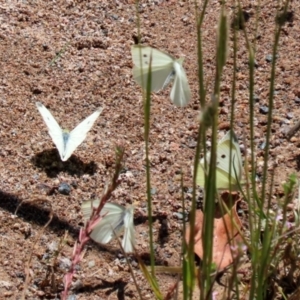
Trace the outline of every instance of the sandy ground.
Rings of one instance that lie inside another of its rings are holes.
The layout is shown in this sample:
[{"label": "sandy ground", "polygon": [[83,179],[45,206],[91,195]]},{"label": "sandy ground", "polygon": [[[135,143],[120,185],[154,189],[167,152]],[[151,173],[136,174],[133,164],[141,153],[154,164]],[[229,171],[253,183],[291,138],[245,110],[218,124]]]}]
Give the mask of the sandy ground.
[{"label": "sandy ground", "polygon": [[[148,236],[146,212],[145,154],[143,132],[143,107],[141,90],[132,78],[132,62],[130,48],[137,36],[136,9],[134,4],[120,1],[35,1],[11,1],[0,3],[0,64],[1,68],[0,99],[0,218],[1,222],[0,233],[0,299],[19,299],[24,285],[26,263],[32,255],[27,299],[54,299],[62,289],[62,276],[66,272],[79,229],[82,224],[81,202],[100,196],[113,171],[116,144],[126,148],[122,182],[111,200],[122,205],[132,204],[136,206],[135,215],[137,250],[145,262],[149,262]],[[142,42],[167,52],[176,57],[185,57],[184,65],[192,91],[192,99],[187,108],[178,108],[172,105],[169,98],[170,88],[153,95],[151,118],[150,149],[156,261],[157,265],[179,266],[181,259],[181,242],[182,212],[180,180],[180,170],[184,172],[186,208],[190,207],[192,181],[190,171],[194,156],[198,126],[197,119],[200,111],[197,74],[197,41],[194,5],[186,1],[170,1],[150,0],[141,2],[139,6]],[[270,171],[276,163],[274,199],[282,193],[281,184],[291,172],[299,172],[300,140],[298,133],[289,142],[284,138],[283,131],[298,121],[300,98],[299,78],[300,74],[299,5],[295,0],[290,8],[293,14],[282,31],[277,62],[270,163]],[[137,294],[129,270],[116,242],[101,247],[91,241],[86,249],[86,253],[74,279],[76,299],[137,299]],[[256,43],[255,94],[255,141],[257,148],[258,176],[260,176],[263,151],[259,148],[265,137],[270,75],[276,11],[275,1],[266,1],[260,10],[258,31],[254,36],[256,6],[253,1],[241,1],[248,16],[247,29],[251,43]],[[85,141],[67,162],[62,163],[35,105],[37,100],[47,106],[62,127],[71,129],[99,107],[105,108]],[[248,57],[242,31],[240,31],[236,88],[235,131],[244,150],[249,147],[249,84]],[[220,8],[219,1],[209,1],[202,29],[205,82],[209,96],[214,84],[216,29]],[[231,40],[229,55],[221,87],[221,101],[219,121],[220,138],[229,127],[230,100],[233,62]],[[134,258],[132,264],[144,299],[155,299]],[[175,284],[176,276],[159,273],[158,279],[164,295]],[[59,194],[58,187],[65,182],[72,187],[69,195]],[[68,234],[57,259],[55,253],[67,229]],[[49,219],[49,210],[53,211],[54,219],[43,232],[43,227]],[[228,5],[228,16],[233,19],[233,6]],[[30,201],[22,204],[15,217],[14,212],[21,201]]]}]

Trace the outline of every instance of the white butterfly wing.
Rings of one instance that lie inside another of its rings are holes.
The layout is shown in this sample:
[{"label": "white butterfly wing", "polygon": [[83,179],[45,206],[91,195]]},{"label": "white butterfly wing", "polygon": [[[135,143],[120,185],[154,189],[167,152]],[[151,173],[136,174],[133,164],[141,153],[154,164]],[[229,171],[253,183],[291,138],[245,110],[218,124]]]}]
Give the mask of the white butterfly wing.
[{"label": "white butterfly wing", "polygon": [[63,131],[55,119],[50,112],[42,103],[36,101],[36,105],[42,117],[48,128],[49,135],[50,135],[55,145],[59,152],[61,159],[64,151],[64,146]]},{"label": "white butterfly wing", "polygon": [[[228,131],[224,138],[220,141],[218,145],[217,156],[217,173],[220,179],[220,185],[228,185],[223,188],[229,188],[230,186],[233,188],[237,188],[242,176],[242,161],[240,149],[237,139],[233,131]],[[230,149],[232,146],[231,155],[231,161],[230,158]],[[232,134],[232,139],[230,138]],[[231,175],[229,178],[229,173]]]},{"label": "white butterfly wing", "polygon": [[[231,189],[238,189],[238,182],[241,181],[242,173],[242,161],[240,149],[237,139],[233,132],[232,143],[232,153],[231,166],[229,165],[230,161],[230,146],[231,142],[230,137],[230,130],[218,144],[217,150],[216,175],[216,185],[217,189],[229,189],[231,186]],[[206,173],[204,167],[204,158],[202,158],[198,167],[196,181],[199,186],[204,187],[205,185],[205,179]],[[206,155],[207,167],[210,160],[210,152]],[[230,171],[231,167],[231,177],[229,177]]]},{"label": "white butterfly wing", "polygon": [[125,209],[123,207],[116,204],[106,203],[101,212],[101,216],[104,216],[95,227],[92,232],[90,236],[93,240],[99,243],[105,244],[109,242],[113,238],[120,233],[123,228],[124,224],[123,222],[124,212]]},{"label": "white butterfly wing", "polygon": [[133,73],[133,77],[137,83],[141,85],[146,90],[147,86],[149,71],[149,66],[151,62],[151,91],[157,91],[165,87],[167,82],[170,75],[173,71],[173,64],[174,60],[171,56],[153,48],[146,46],[142,46],[136,45],[131,48],[132,57],[134,64]]},{"label": "white butterfly wing", "polygon": [[196,183],[203,188],[205,187],[205,178],[207,175],[205,170],[204,159],[203,157],[200,161],[200,162],[197,169],[196,179]]},{"label": "white butterfly wing", "polygon": [[84,220],[87,221],[89,219],[93,209],[92,206],[92,204],[94,208],[95,208],[99,206],[100,201],[100,200],[98,199],[94,200],[84,201],[81,206]]},{"label": "white butterfly wing", "polygon": [[[107,222],[106,224],[98,225],[94,228],[90,235],[91,239],[92,239],[96,242],[101,244],[105,244],[109,242],[110,242],[113,237],[113,233],[111,227]],[[101,220],[98,222],[100,223],[103,221]]]},{"label": "white butterfly wing", "polygon": [[[216,188],[220,190],[229,188],[229,173],[225,172],[220,166],[220,157],[217,156],[217,160],[216,177]],[[197,170],[196,183],[203,188],[205,187],[205,179],[207,176],[209,167],[210,157],[210,153],[208,153],[206,157],[206,163],[207,169],[205,169],[205,163],[204,158],[202,158],[199,165]],[[235,180],[234,181],[232,177],[231,184],[234,184]],[[220,154],[219,149],[217,155],[218,155],[219,152]]]},{"label": "white butterfly wing", "polygon": [[135,241],[135,233],[133,219],[134,212],[134,208],[133,206],[129,206],[131,207],[127,208],[124,216],[124,234],[122,242],[122,246],[126,254],[134,251]]},{"label": "white butterfly wing", "polygon": [[[93,240],[99,243],[104,244],[108,243],[113,237],[121,231],[124,225],[124,220],[123,222],[125,212],[125,208],[119,205],[111,203],[106,203],[100,213],[101,219],[98,223],[94,228],[90,236]],[[86,222],[89,219],[92,212],[91,201],[87,201],[82,204],[83,216]],[[99,200],[95,200],[93,203],[94,208],[99,206]]]},{"label": "white butterfly wing", "polygon": [[191,98],[191,93],[186,74],[180,62],[175,61],[173,65],[174,66],[175,74],[175,78],[173,86],[171,92],[170,97],[172,101],[175,105],[179,107],[183,107],[187,105],[189,102]]},{"label": "white butterfly wing", "polygon": [[87,134],[92,127],[94,123],[102,112],[103,108],[98,108],[95,112],[88,117],[78,125],[70,132],[66,145],[65,150],[62,156],[62,160],[65,161],[69,159],[69,158],[79,145],[83,142],[86,137]]}]

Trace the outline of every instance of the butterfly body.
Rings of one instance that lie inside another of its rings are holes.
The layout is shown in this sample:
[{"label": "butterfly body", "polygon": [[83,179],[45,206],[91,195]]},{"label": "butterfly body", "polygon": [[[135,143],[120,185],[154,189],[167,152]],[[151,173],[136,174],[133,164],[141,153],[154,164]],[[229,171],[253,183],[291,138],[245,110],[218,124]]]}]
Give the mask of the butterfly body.
[{"label": "butterfly body", "polygon": [[63,150],[65,154],[66,150],[69,138],[70,138],[70,132],[66,130],[63,130]]},{"label": "butterfly body", "polygon": [[103,109],[99,108],[92,114],[83,121],[78,125],[70,132],[67,130],[63,130],[59,125],[48,109],[40,102],[36,102],[36,105],[43,119],[47,126],[49,134],[59,152],[62,161],[68,160],[69,158],[80,144],[84,141],[88,132],[92,127],[94,123],[97,119],[101,113]]},{"label": "butterfly body", "polygon": [[134,79],[146,90],[147,88],[149,72],[150,71],[149,67],[151,64],[151,85],[150,90],[155,92],[165,88],[174,77],[174,83],[171,91],[170,98],[174,104],[180,107],[186,106],[189,102],[191,97],[191,93],[185,72],[182,65],[184,63],[182,58],[176,60],[171,56],[156,49],[146,46],[136,45],[131,48],[133,63],[134,61],[133,75]]}]

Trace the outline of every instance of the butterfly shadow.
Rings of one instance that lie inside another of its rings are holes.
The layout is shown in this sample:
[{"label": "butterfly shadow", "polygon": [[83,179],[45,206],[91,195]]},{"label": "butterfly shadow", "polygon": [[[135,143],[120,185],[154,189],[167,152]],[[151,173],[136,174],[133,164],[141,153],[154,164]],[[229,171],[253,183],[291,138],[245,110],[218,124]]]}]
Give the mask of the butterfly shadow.
[{"label": "butterfly shadow", "polygon": [[[41,204],[43,199],[41,197],[40,201],[24,201],[16,195],[2,191],[0,189],[0,208],[12,214],[15,214],[17,209],[17,216],[27,222],[36,224],[39,226],[44,226],[49,220],[51,213],[51,208],[44,201],[44,204]],[[72,236],[76,239],[79,233],[79,227],[75,224],[71,224],[66,220],[60,218],[55,214],[53,214],[52,220],[48,227],[59,236],[63,234],[67,230],[71,236]]]},{"label": "butterfly shadow", "polygon": [[[69,235],[75,240],[77,240],[79,235],[80,228],[84,226],[84,221],[78,221],[78,218],[71,220],[67,220],[57,215],[49,205],[47,201],[43,201],[43,196],[39,199],[30,199],[33,201],[24,201],[19,197],[11,193],[5,192],[0,189],[0,208],[12,214],[16,214],[21,219],[28,223],[35,224],[42,227],[48,222],[51,215],[52,215],[52,219],[48,226],[47,225],[46,231],[54,232],[58,236],[62,236],[67,230]],[[120,253],[119,247],[113,248],[109,245],[102,245],[90,240],[87,245],[91,248],[94,248],[100,251],[104,251],[113,258]]]},{"label": "butterfly shadow", "polygon": [[86,174],[92,175],[96,172],[97,168],[97,164],[93,161],[89,163],[85,163],[74,155],[73,155],[65,162],[61,161],[60,157],[56,149],[49,150],[45,150],[35,155],[31,160],[31,161],[37,168],[41,169],[46,173],[48,177],[53,178],[57,177],[60,172],[65,172],[73,176],[75,175],[80,177]]},{"label": "butterfly shadow", "polygon": [[[17,214],[18,218],[30,224],[36,224],[42,228],[49,220],[51,216],[51,207],[46,203],[48,202],[43,203],[42,198],[38,201],[24,201],[16,195],[0,190],[0,209],[4,210],[12,214],[16,214],[16,210],[18,207]],[[102,279],[101,283],[95,280],[88,284],[85,284],[77,289],[78,293],[92,293],[98,290],[105,290],[107,295],[117,292],[118,299],[125,299],[125,289],[128,283],[120,279],[112,282]],[[78,239],[80,224],[77,219],[69,221],[58,216],[52,211],[52,219],[45,230],[44,235],[48,232],[56,234],[58,238],[64,235],[67,230],[69,236],[76,240]],[[90,240],[86,246],[88,249],[93,248],[101,252],[105,251],[108,256],[107,260],[111,260],[115,259],[116,255],[120,253],[120,249],[111,250],[109,245],[106,247],[98,244]],[[2,224],[2,227],[15,223],[15,217],[5,220],[5,224]],[[24,239],[32,238],[30,230],[29,233],[24,233]],[[40,289],[44,288],[41,284]],[[41,244],[41,240],[37,242]]]},{"label": "butterfly shadow", "polygon": [[107,281],[103,278],[100,280],[102,281],[99,285],[99,279],[96,279],[90,283],[82,286],[78,289],[77,288],[76,292],[81,293],[86,293],[93,294],[95,291],[100,290],[104,290],[106,295],[109,296],[116,293],[117,291],[117,299],[125,299],[125,290],[127,283],[122,280],[123,279],[116,280],[112,282]]}]

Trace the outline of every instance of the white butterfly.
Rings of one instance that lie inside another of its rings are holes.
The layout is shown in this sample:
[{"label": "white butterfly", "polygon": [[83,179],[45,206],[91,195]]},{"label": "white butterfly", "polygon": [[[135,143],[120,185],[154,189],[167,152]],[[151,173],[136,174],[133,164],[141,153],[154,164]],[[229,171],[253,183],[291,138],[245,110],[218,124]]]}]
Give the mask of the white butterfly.
[{"label": "white butterfly", "polygon": [[61,128],[55,119],[47,108],[40,102],[36,102],[36,105],[46,124],[48,128],[48,131],[51,137],[59,152],[62,161],[68,160],[69,158],[76,149],[84,140],[88,132],[92,127],[94,123],[101,113],[104,108],[99,108],[92,114],[83,121],[78,125],[70,132]]},{"label": "white butterfly", "polygon": [[134,45],[131,50],[134,65],[133,72],[133,78],[146,90],[148,81],[149,67],[151,62],[151,91],[157,91],[166,87],[174,76],[175,77],[173,86],[171,92],[170,97],[172,101],[176,106],[183,107],[189,103],[191,97],[191,93],[186,74],[182,66],[184,58],[175,59],[171,56],[148,46]]},{"label": "white butterfly", "polygon": [[[106,203],[100,213],[100,215],[102,218],[94,228],[90,236],[93,240],[99,243],[104,244],[108,243],[112,238],[119,234],[124,227],[124,233],[122,242],[122,246],[125,252],[129,253],[134,251],[135,239],[135,233],[133,219],[134,209],[133,205],[126,208],[120,205],[112,203]],[[86,222],[89,219],[92,212],[92,204],[95,208],[99,206],[100,200],[95,200],[93,201],[85,201],[82,205],[83,216]]]},{"label": "white butterfly", "polygon": [[[236,190],[241,182],[242,174],[242,161],[240,148],[236,137],[233,131],[228,131],[226,135],[219,142],[217,147],[216,170],[216,185],[217,189],[229,189]],[[196,181],[199,186],[204,187],[205,185],[205,177],[209,169],[205,170],[205,163],[204,158],[202,158],[198,167]],[[209,152],[206,156],[207,168],[209,168],[210,154]],[[232,146],[231,159],[231,166],[230,163],[230,149]],[[229,173],[231,175],[229,178]]]}]

